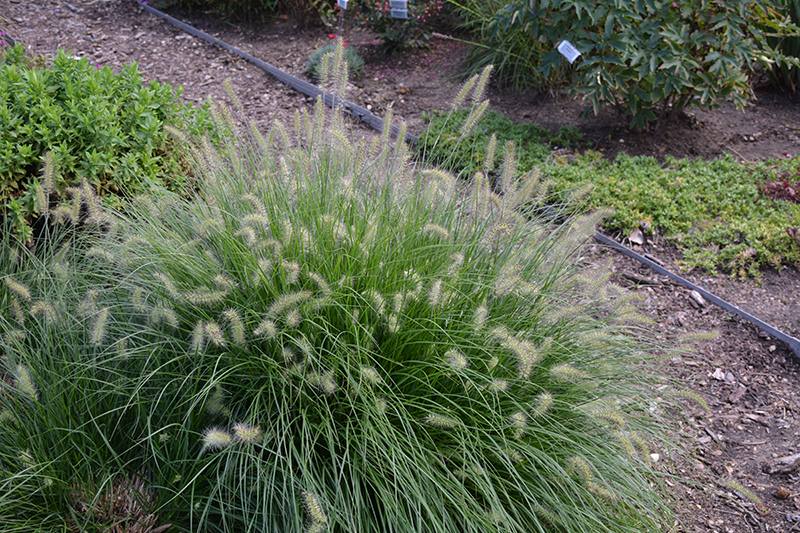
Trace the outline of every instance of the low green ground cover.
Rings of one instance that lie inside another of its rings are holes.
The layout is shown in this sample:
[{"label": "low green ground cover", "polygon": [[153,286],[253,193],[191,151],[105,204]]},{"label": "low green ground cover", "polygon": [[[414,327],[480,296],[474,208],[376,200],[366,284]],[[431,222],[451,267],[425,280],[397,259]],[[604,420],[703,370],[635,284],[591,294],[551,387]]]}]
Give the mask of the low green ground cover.
[{"label": "low green ground cover", "polygon": [[548,200],[551,204],[560,204],[577,190],[588,191],[582,198],[582,209],[613,208],[613,214],[603,222],[605,229],[627,233],[640,226],[663,235],[683,252],[685,268],[699,267],[714,273],[719,269],[739,275],[757,276],[760,268],[766,265],[800,264],[800,245],[790,234],[790,229],[800,227],[800,205],[789,196],[764,192],[771,182],[786,180],[781,176],[796,176],[800,165],[797,159],[785,159],[745,165],[728,156],[711,161],[666,159],[662,164],[653,158],[621,155],[614,161],[608,161],[599,154],[590,152],[574,157],[564,157],[552,151],[557,146],[580,147],[580,136],[570,129],[554,134],[534,125],[515,125],[506,117],[488,113],[475,127],[471,136],[461,137],[457,130],[464,116],[463,112],[435,114],[422,138],[420,154],[445,166],[462,175],[469,175],[481,166],[481,154],[485,153],[489,135],[495,134],[497,147],[514,141],[519,161],[518,176],[530,172],[531,179],[541,180],[548,184],[551,195]]},{"label": "low green ground cover", "polygon": [[585,199],[587,210],[603,206],[613,207],[615,213],[604,223],[608,229],[628,232],[640,225],[662,234],[683,252],[685,268],[699,267],[713,273],[720,269],[741,276],[757,276],[760,268],[767,265],[779,267],[783,264],[800,264],[800,245],[786,230],[800,226],[800,204],[765,194],[764,187],[785,171],[796,174],[800,165],[797,159],[743,165],[730,156],[710,161],[666,159],[662,164],[653,158],[620,156],[612,163],[591,155],[578,157],[573,163],[551,165],[542,171],[554,183],[554,191],[567,191],[591,183],[592,190]]}]

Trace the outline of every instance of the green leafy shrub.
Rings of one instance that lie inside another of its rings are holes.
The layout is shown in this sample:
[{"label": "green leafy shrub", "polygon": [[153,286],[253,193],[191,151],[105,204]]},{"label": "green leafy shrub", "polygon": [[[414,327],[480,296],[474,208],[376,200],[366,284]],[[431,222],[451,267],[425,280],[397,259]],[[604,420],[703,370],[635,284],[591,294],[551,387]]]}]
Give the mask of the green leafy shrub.
[{"label": "green leafy shrub", "polygon": [[[626,292],[607,283],[607,274],[581,270],[575,257],[598,215],[560,227],[542,226],[515,213],[532,191],[513,177],[513,163],[507,158],[501,195],[493,195],[483,174],[467,190],[437,169],[414,175],[404,144],[390,146],[388,126],[380,140],[352,144],[344,133],[342,115],[327,116],[320,102],[312,118],[298,118],[293,137],[279,124],[265,140],[255,131],[218,151],[206,143],[197,150],[198,188],[191,201],[166,192],[131,203],[106,237],[88,248],[57,247],[58,252],[4,277],[0,285],[3,362],[0,517],[7,531],[54,530],[100,530],[114,518],[130,526],[133,514],[182,531],[334,531],[383,532],[661,531],[673,525],[647,459],[664,432],[660,399],[668,396],[636,324],[640,319]],[[110,517],[105,502],[135,486],[138,501],[126,517]],[[95,208],[88,188],[73,200]]]},{"label": "green leafy shrub", "polygon": [[518,90],[533,88],[541,92],[569,82],[572,70],[566,63],[554,69],[546,76],[541,73],[541,57],[550,50],[550,45],[541,41],[538,37],[516,27],[498,27],[494,24],[496,13],[509,5],[509,0],[447,0],[460,20],[460,27],[470,32],[477,41],[472,43],[462,66],[462,73],[465,77],[478,73],[488,65],[492,65],[494,69],[493,78],[502,86]]},{"label": "green leafy shrub", "polygon": [[[305,65],[307,74],[311,77],[319,81],[322,77],[322,72],[324,72],[323,64],[323,57],[329,54],[333,57],[337,47],[337,42],[332,42],[324,46],[317,48],[311,55]],[[354,77],[359,77],[363,72],[365,65],[364,60],[353,47],[344,46],[343,53],[343,58],[347,65],[348,71]]]},{"label": "green leafy shrub", "polygon": [[572,191],[577,187],[592,185],[583,208],[611,207],[615,212],[603,223],[608,229],[628,232],[644,223],[666,237],[683,251],[685,268],[700,267],[715,274],[718,267],[737,274],[757,276],[762,265],[800,264],[800,248],[787,232],[787,228],[800,226],[800,205],[787,200],[772,198],[764,192],[766,184],[775,180],[775,175],[790,169],[796,174],[798,162],[788,160],[743,166],[729,156],[713,161],[668,159],[662,166],[654,158],[619,156],[613,163],[591,155],[579,157],[573,164],[543,166],[543,175],[552,182],[554,191]]},{"label": "green leafy shrub", "polygon": [[568,40],[582,53],[574,79],[574,90],[585,94],[596,114],[603,105],[610,105],[629,119],[632,128],[646,129],[690,107],[712,108],[731,98],[740,109],[752,95],[745,70],[760,64],[795,62],[770,46],[767,35],[761,29],[765,27],[786,31],[780,15],[767,2],[738,0],[727,2],[715,2],[708,0],[601,0],[590,2],[579,0],[530,2],[517,0],[499,11],[493,23],[494,34],[514,29],[524,31],[546,43],[550,51],[541,56],[541,73],[546,76],[565,61],[555,49],[562,39]]},{"label": "green leafy shrub", "polygon": [[407,2],[407,12],[408,18],[404,19],[390,17],[390,0],[351,0],[348,5],[348,14],[352,13],[353,19],[356,25],[374,31],[383,41],[383,52],[391,53],[406,48],[412,48],[425,46],[430,37],[430,29],[436,24],[443,6],[443,0],[416,0]]},{"label": "green leafy shrub", "polygon": [[48,186],[53,201],[84,179],[102,196],[111,193],[137,193],[147,189],[153,182],[165,183],[172,187],[181,187],[189,170],[184,153],[165,130],[165,126],[172,126],[191,135],[201,135],[213,127],[208,108],[192,109],[179,102],[180,90],[154,81],[144,85],[134,62],[117,75],[108,67],[95,67],[86,59],[74,59],[60,49],[50,67],[40,68],[28,60],[21,45],[17,46],[0,54],[0,152],[0,199],[18,222],[14,229],[26,242],[31,239],[30,217],[48,207],[36,203],[35,191],[45,154],[51,153],[55,165],[54,182]]},{"label": "green leafy shrub", "polygon": [[[793,95],[797,93],[798,88],[800,85],[800,68],[796,65],[784,62],[779,64],[773,65],[769,72],[774,79],[790,90]],[[800,35],[782,35],[769,37],[770,44],[787,56],[795,58],[800,58]],[[780,0],[774,3],[774,7],[780,14],[788,19],[795,26],[800,25],[800,1],[796,0]],[[766,28],[767,33],[771,28]]]}]

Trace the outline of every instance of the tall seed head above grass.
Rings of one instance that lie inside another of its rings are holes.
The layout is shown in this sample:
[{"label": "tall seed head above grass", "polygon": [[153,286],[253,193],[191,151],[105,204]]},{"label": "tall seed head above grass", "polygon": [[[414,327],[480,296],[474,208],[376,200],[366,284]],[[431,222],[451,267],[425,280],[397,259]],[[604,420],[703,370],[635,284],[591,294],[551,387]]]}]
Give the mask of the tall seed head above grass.
[{"label": "tall seed head above grass", "polygon": [[110,309],[106,307],[98,311],[91,324],[90,335],[89,341],[92,346],[100,346],[106,339],[107,326],[110,313]]},{"label": "tall seed head above grass", "polygon": [[39,400],[39,391],[34,377],[29,367],[25,365],[20,364],[16,365],[14,374],[15,378],[15,383],[17,390],[30,400],[35,401]]},{"label": "tall seed head above grass", "polygon": [[31,295],[30,291],[26,286],[10,277],[5,277],[4,280],[6,287],[14,294],[19,298],[23,300],[31,300]]}]

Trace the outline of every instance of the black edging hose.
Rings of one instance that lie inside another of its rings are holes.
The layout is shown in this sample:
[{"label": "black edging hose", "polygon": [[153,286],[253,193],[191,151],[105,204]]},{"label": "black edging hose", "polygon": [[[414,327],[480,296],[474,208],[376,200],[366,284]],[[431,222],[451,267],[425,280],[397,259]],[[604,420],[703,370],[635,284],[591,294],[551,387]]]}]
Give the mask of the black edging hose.
[{"label": "black edging hose", "polygon": [[754,316],[722,299],[712,294],[700,287],[617,242],[597,232],[594,237],[597,241],[608,246],[621,253],[638,261],[659,273],[684,286],[698,292],[704,298],[718,306],[745,319],[773,337],[787,344],[792,350],[795,356],[800,358],[800,340],[784,333]]},{"label": "black edging hose", "polygon": [[[239,56],[260,68],[291,88],[303,94],[314,98],[322,96],[324,104],[330,107],[339,107],[349,114],[361,120],[377,131],[383,131],[385,121],[365,108],[338,97],[308,82],[293,76],[211,35],[201,31],[166,14],[144,3],[134,0],[144,10],[165,20],[171,24],[194,36],[221,47],[226,50]],[[401,129],[395,125],[391,125],[390,135],[396,138],[400,133]],[[417,142],[417,137],[406,132],[405,141],[413,144]]]},{"label": "black edging hose", "polygon": [[[365,108],[337,97],[331,93],[325,91],[310,83],[293,76],[231,45],[174,18],[144,3],[134,0],[144,10],[165,20],[175,26],[194,36],[216,45],[249,61],[285,84],[305,95],[316,98],[322,95],[324,104],[330,107],[338,106],[351,115],[360,119],[378,132],[384,129],[384,120],[378,117]],[[625,255],[638,261],[659,273],[684,286],[697,292],[707,300],[731,313],[738,315],[789,346],[796,357],[800,358],[800,340],[784,333],[754,316],[657,264],[634,251],[597,232],[593,237],[598,241]],[[396,138],[402,130],[397,126],[392,124],[390,134]],[[417,143],[417,136],[406,133],[405,140],[411,143]]]}]

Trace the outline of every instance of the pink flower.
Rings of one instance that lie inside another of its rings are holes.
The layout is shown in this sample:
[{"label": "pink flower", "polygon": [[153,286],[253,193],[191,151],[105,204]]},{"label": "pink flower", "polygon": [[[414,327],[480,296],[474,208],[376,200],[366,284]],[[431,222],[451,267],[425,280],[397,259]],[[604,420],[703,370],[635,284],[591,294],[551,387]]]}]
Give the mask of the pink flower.
[{"label": "pink flower", "polygon": [[327,36],[331,39],[335,39],[336,37],[336,35],[334,34],[330,34]]}]

